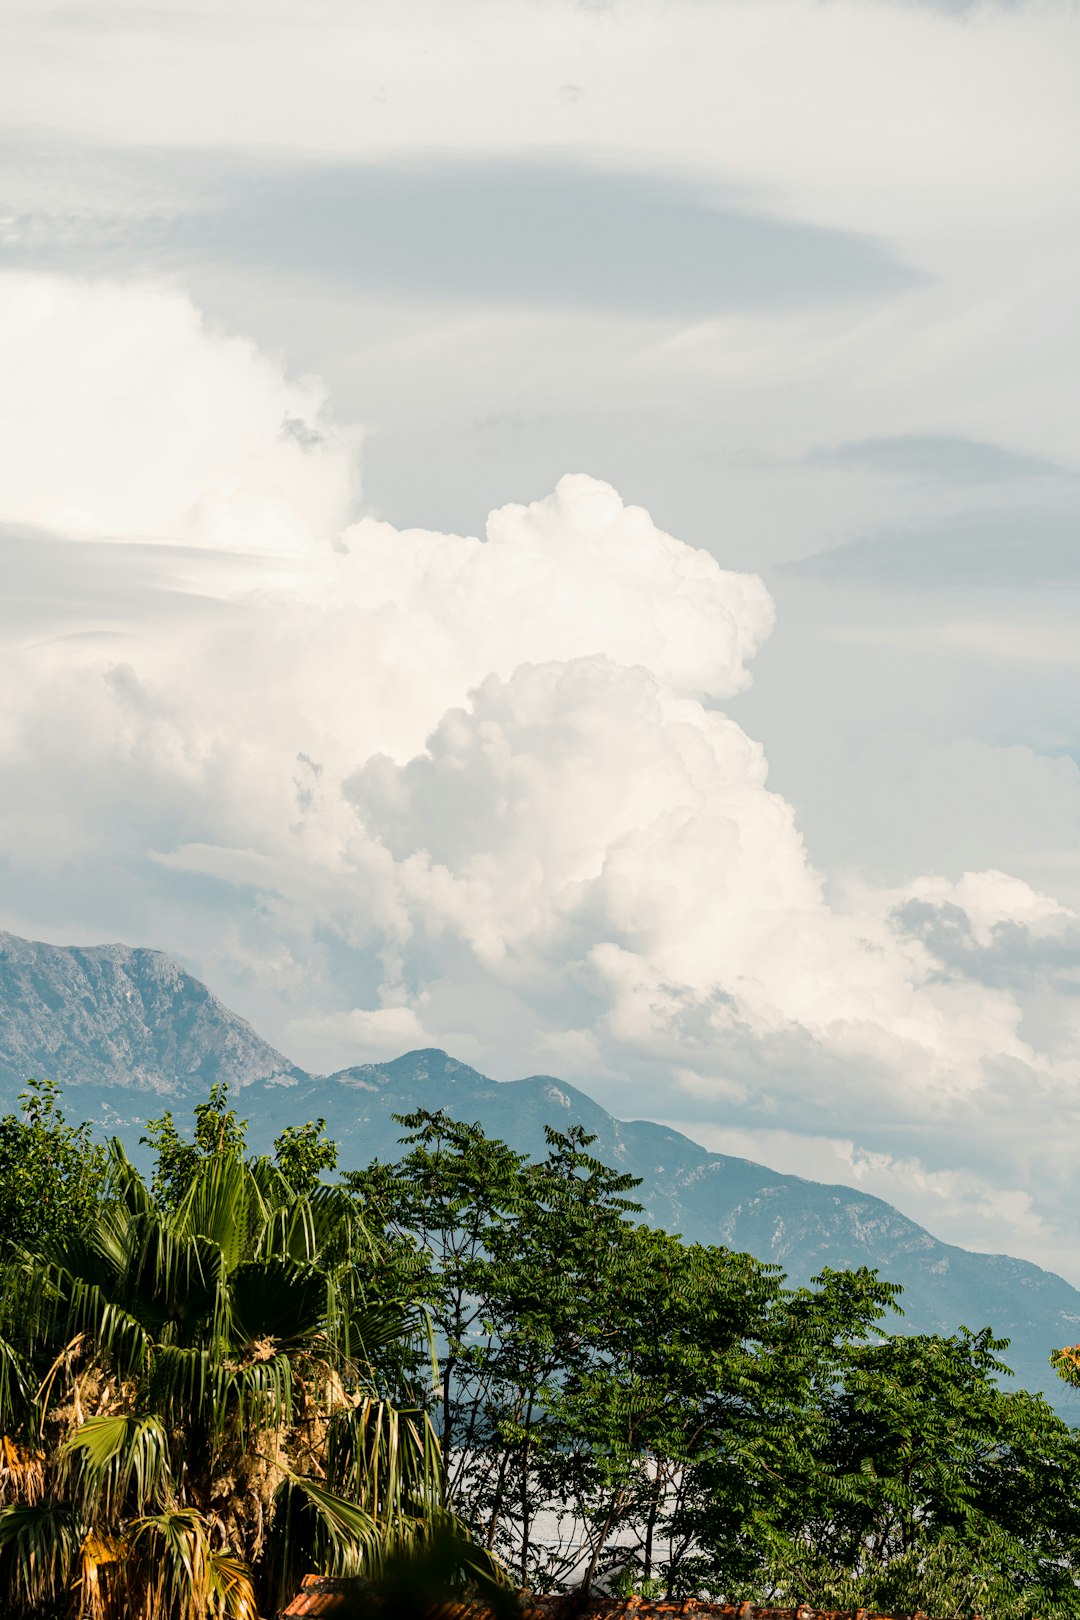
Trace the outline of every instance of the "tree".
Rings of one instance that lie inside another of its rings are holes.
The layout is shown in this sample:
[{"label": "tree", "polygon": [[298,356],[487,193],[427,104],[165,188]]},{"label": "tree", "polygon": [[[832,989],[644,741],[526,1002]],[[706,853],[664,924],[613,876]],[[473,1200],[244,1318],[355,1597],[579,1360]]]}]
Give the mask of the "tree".
[{"label": "tree", "polygon": [[20,1095],[21,1115],[9,1115],[0,1120],[0,1241],[5,1247],[33,1243],[79,1231],[91,1215],[104,1187],[108,1156],[104,1145],[93,1141],[89,1124],[70,1125],[60,1106],[60,1088],[54,1081],[32,1079]]},{"label": "tree", "polygon": [[445,1113],[422,1111],[397,1118],[407,1131],[408,1156],[393,1166],[375,1163],[363,1171],[347,1173],[342,1180],[360,1202],[369,1229],[381,1235],[383,1267],[397,1289],[421,1301],[429,1313],[439,1353],[439,1378],[433,1390],[427,1383],[424,1364],[415,1358],[410,1369],[416,1394],[434,1412],[446,1460],[446,1490],[457,1495],[469,1470],[469,1461],[489,1427],[488,1402],[495,1338],[488,1322],[491,1310],[492,1249],[498,1229],[513,1222],[525,1205],[524,1157],[485,1135],[480,1126],[456,1122]]},{"label": "tree", "polygon": [[533,1588],[616,1578],[624,1591],[968,1615],[977,1610],[1000,1617],[1080,1615],[1080,1441],[1040,1398],[999,1388],[1001,1344],[987,1332],[946,1337],[891,1334],[886,1321],[900,1291],[868,1270],[823,1273],[810,1288],[789,1289],[776,1269],[721,1248],[690,1244],[639,1224],[630,1180],[592,1159],[584,1133],[549,1131],[547,1158],[534,1165],[470,1124],[423,1111],[405,1118],[407,1150],[400,1163],[345,1177],[383,1241],[384,1264],[428,1302],[442,1355],[442,1379],[429,1407],[442,1435],[457,1505],[480,1538]]},{"label": "tree", "polygon": [[295,1192],[307,1194],[315,1190],[323,1173],[331,1173],[336,1169],[338,1161],[338,1147],[325,1136],[326,1120],[320,1117],[317,1121],[309,1121],[302,1125],[288,1125],[274,1141],[274,1162]]},{"label": "tree", "polygon": [[[571,1580],[593,1580],[630,1560],[645,1581],[661,1569],[659,1531],[680,1475],[705,1442],[701,1410],[728,1366],[732,1381],[742,1377],[749,1344],[783,1291],[775,1269],[725,1250],[691,1245],[638,1224],[633,1181],[590,1156],[591,1138],[580,1130],[547,1132],[548,1155],[534,1165],[472,1125],[424,1111],[403,1118],[409,1151],[397,1166],[379,1165],[345,1178],[386,1236],[388,1262],[416,1286],[430,1309],[441,1357],[441,1381],[435,1411],[455,1500],[475,1531],[527,1585],[550,1589]],[[557,1525],[562,1547],[536,1535],[540,1522]]]},{"label": "tree", "polygon": [[[217,1082],[211,1087],[208,1100],[194,1107],[194,1129],[190,1138],[181,1134],[170,1111],[147,1122],[148,1134],[140,1140],[155,1150],[155,1165],[150,1188],[158,1202],[168,1207],[176,1207],[205,1160],[225,1152],[244,1152],[248,1120],[238,1119],[235,1107],[230,1107],[228,1082]],[[337,1167],[338,1149],[325,1135],[325,1118],[299,1125],[288,1125],[275,1140],[273,1162],[296,1194],[311,1193],[319,1183],[323,1172],[331,1172]]]},{"label": "tree", "polygon": [[176,1126],[171,1110],[147,1122],[148,1134],[139,1140],[155,1150],[155,1166],[151,1181],[151,1194],[163,1209],[176,1209],[204,1164],[218,1156],[243,1153],[246,1141],[247,1120],[238,1120],[235,1108],[229,1107],[228,1082],[218,1082],[211,1086],[207,1100],[194,1107],[194,1130],[191,1138],[185,1137]]},{"label": "tree", "polygon": [[290,1597],[304,1571],[351,1573],[376,1571],[387,1557],[450,1528],[464,1568],[491,1568],[481,1553],[467,1550],[444,1504],[438,1443],[423,1412],[402,1410],[389,1399],[403,1340],[423,1328],[415,1311],[385,1293],[356,1203],[331,1187],[298,1191],[268,1161],[243,1158],[243,1131],[219,1093],[198,1117],[195,1161],[176,1152],[177,1132],[162,1129],[155,1197],[114,1142],[106,1195],[78,1231],[69,1227],[25,1246],[3,1269],[0,1309],[0,1609],[5,1614],[144,1620],[252,1620]]},{"label": "tree", "polygon": [[[949,1615],[992,1614],[996,1620],[1080,1616],[1080,1439],[1037,1395],[999,1388],[1001,1340],[964,1330],[950,1337],[863,1333],[821,1343],[816,1367],[795,1365],[787,1401],[777,1380],[771,1406],[747,1417],[732,1434],[749,1494],[733,1513],[730,1451],[722,1448],[696,1465],[686,1528],[697,1539],[706,1585],[712,1585],[733,1553],[741,1557],[743,1591],[763,1602]],[[850,1286],[844,1274],[831,1275],[826,1292]]]}]

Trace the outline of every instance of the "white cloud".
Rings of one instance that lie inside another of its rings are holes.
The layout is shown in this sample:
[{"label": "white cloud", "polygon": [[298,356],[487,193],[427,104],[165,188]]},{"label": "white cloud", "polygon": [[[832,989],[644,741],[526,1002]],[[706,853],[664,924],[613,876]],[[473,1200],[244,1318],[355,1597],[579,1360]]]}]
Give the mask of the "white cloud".
[{"label": "white cloud", "polygon": [[[764,585],[667,535],[605,483],[573,474],[546,499],[494,512],[483,540],[346,520],[355,436],[324,423],[315,389],[297,389],[267,360],[204,327],[179,293],[146,286],[86,286],[21,276],[10,281],[15,362],[0,373],[0,416],[17,430],[20,399],[38,399],[26,460],[0,477],[0,520],[140,541],[87,553],[119,571],[162,539],[202,550],[160,552],[155,591],[187,581],[173,616],[129,614],[121,652],[100,642],[77,601],[46,638],[11,617],[0,670],[9,695],[0,727],[1,845],[23,926],[28,910],[110,936],[136,916],[143,942],[176,949],[257,986],[244,1010],[277,1007],[272,1037],[291,1031],[294,1056],[332,1066],[433,1042],[506,1073],[554,1061],[635,1112],[661,1075],[702,1108],[742,1109],[749,1127],[771,1110],[832,1138],[838,1113],[855,1142],[899,1118],[939,1132],[946,1165],[919,1156],[929,1177],[960,1166],[942,1226],[986,1200],[974,1163],[982,1152],[1026,1154],[1036,1128],[1076,1112],[1075,1018],[1065,992],[1029,1019],[1026,981],[1003,974],[1002,933],[1069,949],[1071,916],[1051,899],[996,870],[831,896],[805,850],[791,805],[767,786],[764,750],[717,706],[746,684],[746,665],[773,626]],[[327,437],[313,452],[280,435],[281,418],[298,410]],[[965,952],[949,951],[919,917],[965,919]],[[40,402],[70,378],[74,406],[50,429]],[[1071,1169],[1057,1152],[1050,1174],[1060,1203]],[[988,1146],[969,1140],[981,1112],[994,1116]],[[914,1156],[899,1153],[897,1180],[917,1181]],[[1042,1196],[1026,1157],[1020,1189]],[[286,548],[288,566],[251,560]],[[301,987],[281,1003],[294,964]],[[245,490],[243,522],[230,502]]]},{"label": "white cloud", "polygon": [[8,272],[0,283],[0,437],[5,447],[0,472],[0,509],[6,522],[31,524],[63,534],[294,555],[336,538],[352,513],[357,439],[325,422],[321,390],[313,383],[290,384],[250,343],[209,332],[189,299],[165,286],[78,282],[37,274]]},{"label": "white cloud", "polygon": [[1006,923],[1016,924],[1028,930],[1038,931],[1048,924],[1075,920],[1075,914],[1052,898],[1037,892],[1021,880],[996,870],[964,873],[958,881],[952,882],[940,877],[921,877],[912,881],[904,892],[904,898],[925,902],[938,907],[948,905],[955,907],[966,916],[977,944],[986,948],[992,943],[995,929]]},{"label": "white cloud", "polygon": [[[522,999],[552,995],[552,984],[583,979],[602,1000],[608,1040],[672,1061],[693,1022],[695,1045],[738,1024],[761,1036],[795,1025],[844,1053],[872,1053],[901,1071],[916,1062],[922,1072],[912,1088],[924,1096],[940,1085],[972,1088],[983,1055],[1038,1061],[1016,1034],[1021,1013],[1011,998],[973,985],[934,983],[935,961],[922,945],[896,935],[886,918],[899,896],[864,894],[859,909],[843,913],[827,904],[786,802],[766,789],[763,753],[728,717],[670,693],[649,673],[597,658],[519,668],[508,682],[489,676],[465,708],[452,710],[434,731],[423,754],[401,768],[386,760],[369,762],[345,784],[369,835],[393,855],[393,903],[421,933],[437,926],[465,940],[487,971],[510,978]],[[988,873],[949,887],[925,881],[910,896],[969,905],[977,927],[1008,917],[1033,924],[1058,911],[1022,884]]]},{"label": "white cloud", "polygon": [[[290,1035],[310,1053],[324,1053],[327,1066],[332,1066],[338,1054],[344,1051],[364,1053],[363,1062],[397,1058],[404,1052],[430,1044],[430,1034],[413,1008],[404,1006],[388,1006],[371,1010],[356,1009],[330,1017],[294,1019],[290,1026]],[[462,1050],[459,1044],[458,1055],[468,1057],[472,1052]]]}]

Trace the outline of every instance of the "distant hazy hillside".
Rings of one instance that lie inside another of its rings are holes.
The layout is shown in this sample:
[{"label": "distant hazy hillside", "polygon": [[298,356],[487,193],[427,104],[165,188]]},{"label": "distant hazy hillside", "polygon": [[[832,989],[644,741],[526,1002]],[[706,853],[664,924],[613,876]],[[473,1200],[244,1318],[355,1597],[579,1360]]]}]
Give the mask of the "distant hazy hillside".
[{"label": "distant hazy hillside", "polygon": [[1046,1356],[1053,1346],[1080,1340],[1080,1292],[1055,1275],[1022,1260],[972,1253],[939,1241],[887,1203],[841,1186],[827,1186],[774,1172],[744,1159],[712,1154],[679,1133],[649,1122],[621,1122],[568,1083],[544,1075],[501,1084],[438,1051],[417,1051],[382,1065],[361,1065],[321,1079],[306,1074],[273,1050],[201,984],[160,953],[117,946],[66,949],[37,945],[0,933],[0,1109],[9,1109],[28,1074],[51,1075],[72,1088],[68,1108],[120,1134],[135,1151],[146,1116],[160,1110],[163,1091],[173,1091],[178,1114],[220,1077],[243,1086],[242,1111],[250,1117],[253,1146],[267,1148],[284,1124],[322,1115],[339,1144],[344,1168],[398,1157],[400,1128],[391,1116],[421,1107],[444,1108],[457,1118],[475,1120],[525,1154],[543,1153],[545,1124],[581,1124],[597,1135],[596,1155],[642,1179],[638,1196],[649,1220],[692,1239],[728,1245],[781,1265],[794,1282],[806,1282],[823,1267],[870,1266],[904,1286],[904,1326],[916,1332],[988,1325],[1014,1341],[1008,1358],[1025,1385],[1045,1390],[1064,1414],[1080,1422],[1080,1401],[1049,1373]]},{"label": "distant hazy hillside", "polygon": [[116,945],[62,948],[24,940],[0,931],[0,1082],[20,1087],[28,1076],[48,1076],[68,1085],[92,1084],[157,1091],[182,1089],[200,1092],[224,1074],[241,1084],[301,1074],[213,995],[162,952]]}]

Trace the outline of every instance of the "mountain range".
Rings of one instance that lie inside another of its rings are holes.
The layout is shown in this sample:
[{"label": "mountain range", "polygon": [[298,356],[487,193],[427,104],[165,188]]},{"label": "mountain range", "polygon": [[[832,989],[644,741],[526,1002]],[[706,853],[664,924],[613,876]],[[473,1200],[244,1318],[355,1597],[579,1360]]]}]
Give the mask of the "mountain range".
[{"label": "mountain range", "polygon": [[400,1129],[392,1117],[424,1106],[476,1121],[523,1153],[542,1155],[545,1125],[581,1125],[598,1138],[592,1150],[600,1159],[641,1179],[636,1196],[647,1220],[697,1241],[723,1244],[780,1264],[793,1283],[805,1283],[824,1267],[870,1266],[904,1287],[902,1330],[936,1332],[988,1325],[1013,1342],[1006,1357],[1024,1386],[1042,1390],[1068,1419],[1080,1421],[1078,1400],[1053,1376],[1046,1361],[1051,1347],[1080,1340],[1080,1292],[1058,1276],[1019,1258],[975,1253],[940,1241],[886,1202],[847,1187],[820,1184],[706,1149],[674,1130],[646,1121],[620,1121],[566,1081],[540,1074],[509,1083],[492,1080],[439,1050],[413,1051],[385,1064],[361,1064],[326,1076],[313,1076],[285,1058],[200,982],[162,952],[121,946],[57,947],[0,932],[0,1109],[12,1110],[29,1076],[54,1078],[64,1087],[66,1111],[121,1137],[136,1156],[147,1118],[169,1106],[180,1114],[223,1078],[237,1091],[253,1147],[263,1151],[286,1124],[324,1116],[345,1169],[400,1155]]}]

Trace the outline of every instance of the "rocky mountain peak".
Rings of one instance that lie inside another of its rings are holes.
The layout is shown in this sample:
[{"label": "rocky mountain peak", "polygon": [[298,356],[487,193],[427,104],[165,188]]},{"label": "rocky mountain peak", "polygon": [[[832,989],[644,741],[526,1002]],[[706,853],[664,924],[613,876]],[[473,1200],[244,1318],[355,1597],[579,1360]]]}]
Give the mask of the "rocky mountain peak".
[{"label": "rocky mountain peak", "polygon": [[301,1072],[259,1036],[246,1021],[230,1011],[211,991],[164,952],[119,944],[61,947],[0,932],[0,1079],[22,1085],[30,1077],[49,1077],[71,1087],[87,1084],[133,1086],[143,1091],[205,1094],[209,1084],[225,1076],[238,1088],[256,1081],[294,1080]]}]

